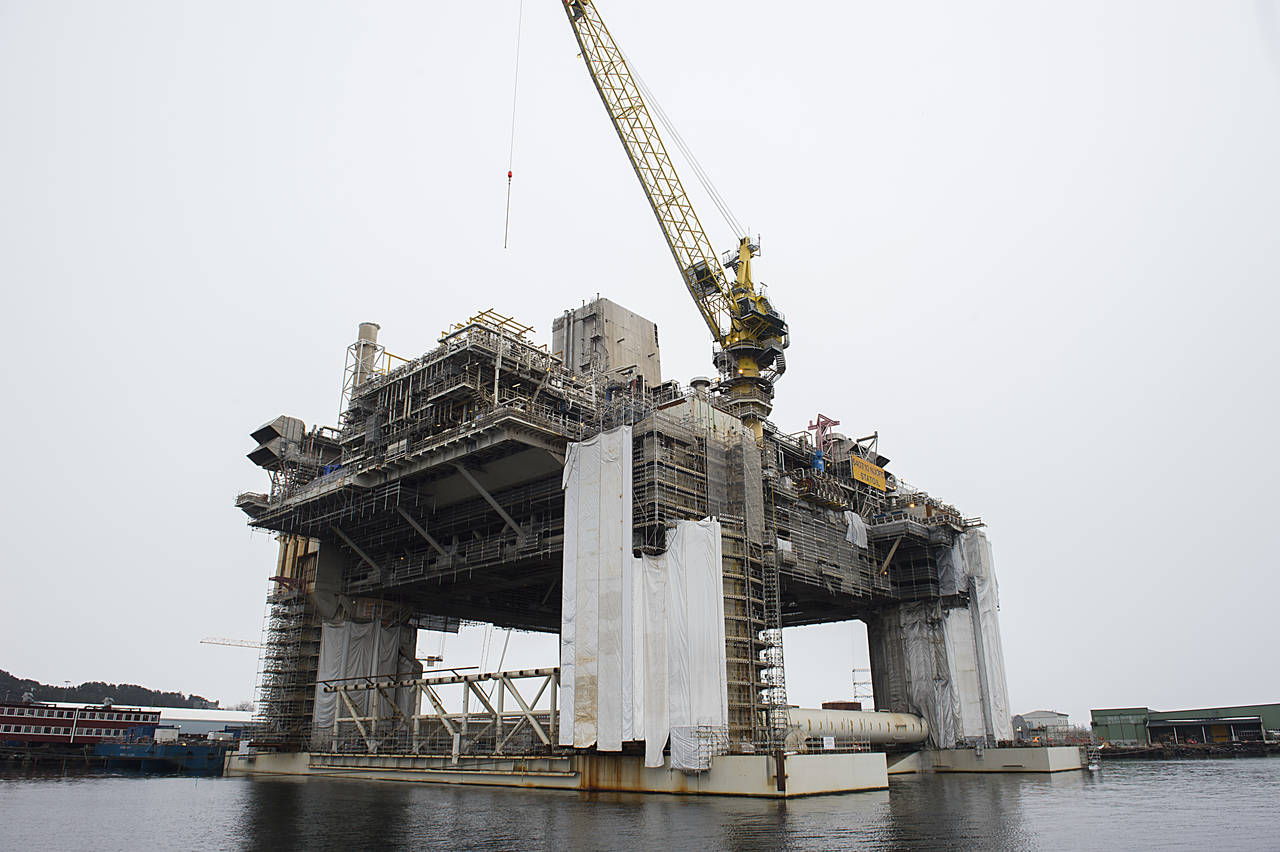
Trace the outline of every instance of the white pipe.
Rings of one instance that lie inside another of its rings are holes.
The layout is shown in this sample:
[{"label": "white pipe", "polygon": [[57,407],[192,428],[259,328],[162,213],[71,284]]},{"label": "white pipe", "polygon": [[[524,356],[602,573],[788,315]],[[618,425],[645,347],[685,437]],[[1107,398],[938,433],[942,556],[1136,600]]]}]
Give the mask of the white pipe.
[{"label": "white pipe", "polygon": [[903,713],[788,708],[789,719],[788,738],[810,738],[833,737],[837,739],[856,739],[878,745],[898,743],[917,743],[926,740],[929,733],[927,721],[917,716]]}]

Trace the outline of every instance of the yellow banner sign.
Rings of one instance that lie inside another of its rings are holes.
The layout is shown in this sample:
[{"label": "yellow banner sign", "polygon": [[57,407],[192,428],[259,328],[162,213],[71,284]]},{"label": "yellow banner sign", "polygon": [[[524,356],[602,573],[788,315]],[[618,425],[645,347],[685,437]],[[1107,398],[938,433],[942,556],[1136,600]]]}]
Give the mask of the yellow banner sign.
[{"label": "yellow banner sign", "polygon": [[887,487],[885,470],[856,455],[851,455],[852,473],[854,479],[884,492]]}]

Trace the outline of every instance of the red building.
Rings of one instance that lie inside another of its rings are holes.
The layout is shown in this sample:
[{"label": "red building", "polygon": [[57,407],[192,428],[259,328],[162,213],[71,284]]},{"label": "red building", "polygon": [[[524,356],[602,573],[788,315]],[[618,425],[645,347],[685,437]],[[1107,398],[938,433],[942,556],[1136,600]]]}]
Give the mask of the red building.
[{"label": "red building", "polygon": [[[53,704],[0,702],[0,742],[31,744],[42,743],[72,745],[124,740],[134,728],[154,728],[160,722],[160,712],[134,708],[109,706],[58,706]],[[144,732],[151,736],[153,730]]]}]

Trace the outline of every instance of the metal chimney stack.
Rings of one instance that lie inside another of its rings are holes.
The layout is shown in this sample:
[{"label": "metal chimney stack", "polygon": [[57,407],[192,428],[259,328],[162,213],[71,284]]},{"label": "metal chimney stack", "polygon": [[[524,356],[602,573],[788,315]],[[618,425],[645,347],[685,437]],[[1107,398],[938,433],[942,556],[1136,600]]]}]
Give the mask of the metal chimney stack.
[{"label": "metal chimney stack", "polygon": [[378,351],[377,339],[380,328],[379,323],[365,322],[359,324],[357,340],[355,344],[355,362],[353,386],[358,387],[372,375],[375,369]]}]

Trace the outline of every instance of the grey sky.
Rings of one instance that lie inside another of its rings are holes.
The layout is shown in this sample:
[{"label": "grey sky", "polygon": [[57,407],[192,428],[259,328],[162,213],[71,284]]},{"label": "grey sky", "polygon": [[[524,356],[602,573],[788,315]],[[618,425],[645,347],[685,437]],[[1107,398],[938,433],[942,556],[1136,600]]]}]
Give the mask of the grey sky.
[{"label": "grey sky", "polygon": [[[1280,470],[1275,451],[1280,259],[1280,33],[1275,2],[705,2],[678,7],[601,0],[602,14],[737,213],[765,238],[761,274],[794,333],[773,419],[796,431],[820,410],[857,435],[877,430],[899,476],[987,520],[999,571],[1006,657],[1013,710],[1144,704],[1159,707],[1280,700],[1271,648],[1276,565],[1269,512]],[[557,0],[526,1],[510,250],[501,250],[517,0],[484,4],[425,2],[0,2],[0,278],[12,338],[3,369],[5,470],[2,668],[47,681],[126,680],[234,701],[251,695],[255,653],[197,644],[206,635],[258,637],[275,544],[247,530],[231,499],[265,480],[245,458],[250,429],[281,412],[328,424],[335,420],[345,348],[360,320],[380,321],[389,351],[414,356],[451,323],[490,306],[536,325],[545,342],[552,314],[599,292],[659,322],[666,375],[684,380],[710,371],[708,342],[586,73]],[[861,631],[849,625],[791,633],[787,645],[790,697],[803,705],[843,695]],[[507,662],[545,662],[547,643],[514,636]],[[476,663],[482,639],[478,630],[446,647],[450,664]],[[706,203],[701,212],[718,246],[730,237]]]}]

